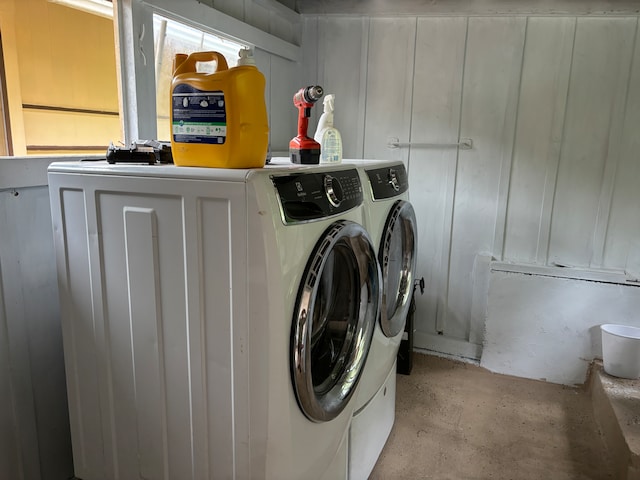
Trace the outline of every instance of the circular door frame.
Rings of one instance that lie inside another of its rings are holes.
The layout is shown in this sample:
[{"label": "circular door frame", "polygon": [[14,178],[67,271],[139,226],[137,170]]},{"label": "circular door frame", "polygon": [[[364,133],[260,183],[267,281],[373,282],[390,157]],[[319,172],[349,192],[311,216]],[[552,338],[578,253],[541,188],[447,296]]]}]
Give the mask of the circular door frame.
[{"label": "circular door frame", "polygon": [[[291,336],[291,366],[293,387],[299,405],[306,417],[315,422],[326,422],[336,417],[344,410],[355,390],[366,361],[376,323],[382,290],[380,269],[370,237],[364,227],[352,221],[341,220],[333,223],[322,235],[308,260],[300,286],[294,311]],[[339,245],[348,245],[356,270],[354,274],[359,291],[358,319],[352,334],[346,339],[340,353],[341,361],[334,364],[331,373],[334,378],[329,388],[325,388],[323,392],[317,392],[313,383],[311,351],[311,338],[313,327],[314,312],[321,279],[330,252]]]},{"label": "circular door frame", "polygon": [[[415,212],[411,203],[404,200],[398,200],[393,205],[387,217],[381,240],[378,259],[380,264],[382,277],[382,297],[380,309],[380,326],[386,337],[394,337],[404,330],[406,320],[413,290],[413,282],[416,262],[417,236]],[[400,228],[402,243],[402,270],[400,274],[400,287],[397,292],[391,292],[389,284],[389,253],[394,236],[395,228]],[[388,306],[390,302],[394,302],[393,314],[390,316],[388,312]]]}]

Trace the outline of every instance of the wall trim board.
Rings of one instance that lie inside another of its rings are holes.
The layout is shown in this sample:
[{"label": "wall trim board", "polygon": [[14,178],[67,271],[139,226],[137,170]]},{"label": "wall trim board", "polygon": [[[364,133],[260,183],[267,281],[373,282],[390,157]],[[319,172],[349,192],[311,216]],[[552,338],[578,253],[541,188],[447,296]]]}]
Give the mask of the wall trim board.
[{"label": "wall trim board", "polygon": [[491,16],[514,15],[583,15],[587,16],[600,15],[614,16],[619,15],[627,16],[640,14],[640,3],[636,0],[609,1],[605,0],[583,0],[579,2],[568,0],[542,0],[535,2],[529,2],[525,0],[487,0],[472,2],[468,2],[464,0],[433,0],[429,2],[423,2],[416,0],[397,0],[393,2],[382,2],[375,0],[298,0],[297,5],[299,12],[304,15],[316,14],[321,15],[367,15],[371,16],[382,15],[437,15]]},{"label": "wall trim board", "polygon": [[448,337],[442,335],[419,331],[415,331],[414,344],[421,345],[415,348],[416,351],[431,351],[473,360],[480,360],[482,353],[482,345],[468,342],[464,340]]},{"label": "wall trim board", "polygon": [[47,172],[49,164],[60,161],[100,160],[106,158],[102,155],[81,155],[76,155],[13,157],[0,157],[0,190],[19,188],[42,186],[48,185]]},{"label": "wall trim board", "polygon": [[[157,13],[177,21],[192,23],[198,18],[201,29],[231,38],[241,43],[249,43],[268,52],[296,62],[300,61],[301,51],[300,47],[261,30],[233,17],[201,3],[194,1],[184,1],[178,2],[170,0],[142,0],[143,3]],[[292,13],[287,17],[301,19],[298,14]]]},{"label": "wall trim board", "polygon": [[483,17],[496,18],[514,17],[523,18],[572,18],[576,19],[587,18],[605,18],[636,17],[640,18],[640,12],[635,12],[629,13],[609,14],[605,12],[590,14],[560,13],[525,13],[483,14],[476,14],[460,12],[458,13],[429,13],[403,14],[395,12],[386,14],[365,13],[347,14],[333,13],[319,14],[315,13],[307,14],[301,14],[303,19],[323,18],[328,20],[342,18],[359,18],[366,19],[389,18],[415,18],[419,19],[426,18],[485,18]]},{"label": "wall trim board", "polygon": [[640,287],[640,280],[633,277],[624,272],[607,270],[584,269],[572,267],[535,265],[519,264],[497,261],[493,261],[490,266],[491,272],[496,272],[517,273],[529,275],[579,280],[594,282],[616,284],[630,286]]}]

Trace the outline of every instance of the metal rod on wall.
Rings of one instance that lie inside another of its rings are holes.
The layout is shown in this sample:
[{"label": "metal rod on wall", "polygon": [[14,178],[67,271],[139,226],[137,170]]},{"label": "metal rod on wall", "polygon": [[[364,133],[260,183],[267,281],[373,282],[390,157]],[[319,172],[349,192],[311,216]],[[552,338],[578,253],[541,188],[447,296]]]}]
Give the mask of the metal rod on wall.
[{"label": "metal rod on wall", "polygon": [[389,138],[387,145],[388,148],[403,148],[407,147],[420,148],[459,148],[463,150],[468,150],[473,148],[473,143],[472,139],[468,138],[461,138],[458,143],[426,143],[404,142],[400,142],[398,138]]}]

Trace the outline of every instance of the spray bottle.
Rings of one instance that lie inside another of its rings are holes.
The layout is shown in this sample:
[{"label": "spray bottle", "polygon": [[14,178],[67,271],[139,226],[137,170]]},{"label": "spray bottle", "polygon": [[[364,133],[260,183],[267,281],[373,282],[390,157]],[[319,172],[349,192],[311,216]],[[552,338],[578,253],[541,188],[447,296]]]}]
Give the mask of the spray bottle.
[{"label": "spray bottle", "polygon": [[324,112],[321,116],[318,125],[314,138],[320,145],[320,163],[339,163],[342,159],[342,141],[340,132],[333,126],[334,108],[334,102],[335,98],[334,94],[327,94],[324,98]]}]

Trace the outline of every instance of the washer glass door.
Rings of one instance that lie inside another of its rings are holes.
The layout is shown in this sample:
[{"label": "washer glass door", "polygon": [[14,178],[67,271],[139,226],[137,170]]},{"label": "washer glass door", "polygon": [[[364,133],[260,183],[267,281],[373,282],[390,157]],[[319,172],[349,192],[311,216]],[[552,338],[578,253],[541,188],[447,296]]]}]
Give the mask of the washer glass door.
[{"label": "washer glass door", "polygon": [[363,227],[356,223],[348,221],[337,221],[321,237],[308,261],[298,295],[292,326],[291,360],[293,385],[300,408],[310,420],[318,422],[328,421],[338,416],[348,403],[356,387],[369,350],[377,316],[381,293],[380,270],[369,236]]},{"label": "washer glass door", "polygon": [[388,337],[394,337],[404,330],[406,320],[413,290],[413,284],[416,256],[416,222],[415,213],[411,203],[403,200],[397,200],[389,212],[383,233],[379,250],[379,259],[382,275],[382,302],[380,312],[380,323],[383,333]]}]

